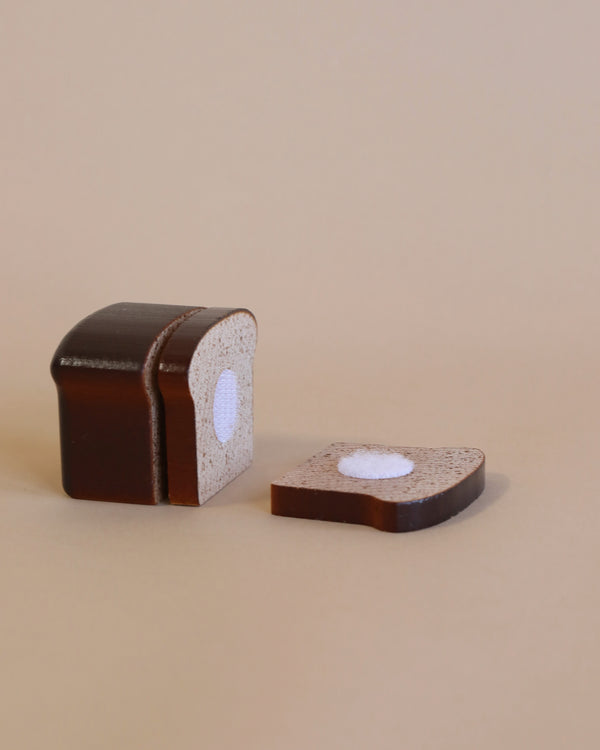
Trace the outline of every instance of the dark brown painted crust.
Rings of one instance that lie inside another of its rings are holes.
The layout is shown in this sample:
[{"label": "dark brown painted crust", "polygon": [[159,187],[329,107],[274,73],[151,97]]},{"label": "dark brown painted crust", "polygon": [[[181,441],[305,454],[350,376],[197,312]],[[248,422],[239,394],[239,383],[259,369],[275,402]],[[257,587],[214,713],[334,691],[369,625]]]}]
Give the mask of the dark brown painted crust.
[{"label": "dark brown painted crust", "polygon": [[410,502],[392,502],[362,493],[353,493],[279,485],[275,482],[271,486],[271,511],[275,515],[367,525],[383,531],[396,532],[414,531],[441,523],[465,509],[482,493],[485,485],[485,459],[482,454],[481,464],[462,480],[442,492]]},{"label": "dark brown painted crust", "polygon": [[[58,388],[63,486],[68,494],[77,498],[145,504],[155,504],[164,493],[166,484],[162,471],[156,472],[155,431],[159,430],[158,439],[163,442],[161,407],[156,384],[156,366],[158,353],[154,344],[165,329],[179,324],[199,307],[134,303],[117,303],[97,311],[78,323],[62,340],[52,360],[51,372]],[[156,413],[152,417],[151,394],[154,398]]]},{"label": "dark brown painted crust", "polygon": [[199,505],[198,490],[195,409],[188,381],[188,373],[193,355],[200,341],[213,326],[235,313],[246,312],[254,317],[250,311],[244,308],[224,308],[210,307],[202,310],[189,317],[171,336],[162,351],[158,367],[158,385],[163,399],[166,434],[166,453],[167,471],[169,478],[169,503],[181,505]]}]

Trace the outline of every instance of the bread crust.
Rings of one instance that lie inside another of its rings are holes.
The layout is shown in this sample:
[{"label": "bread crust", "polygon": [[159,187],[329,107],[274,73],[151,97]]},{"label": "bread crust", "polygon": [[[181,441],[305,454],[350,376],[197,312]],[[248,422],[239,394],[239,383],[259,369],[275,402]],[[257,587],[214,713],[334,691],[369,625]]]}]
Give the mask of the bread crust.
[{"label": "bread crust", "polygon": [[166,484],[163,460],[164,446],[162,407],[156,382],[156,369],[161,350],[171,334],[188,317],[202,308],[187,306],[121,302],[100,309],[79,322],[62,340],[51,363],[51,372],[58,389],[63,483],[66,493],[77,498],[145,504],[156,504],[164,497]]}]

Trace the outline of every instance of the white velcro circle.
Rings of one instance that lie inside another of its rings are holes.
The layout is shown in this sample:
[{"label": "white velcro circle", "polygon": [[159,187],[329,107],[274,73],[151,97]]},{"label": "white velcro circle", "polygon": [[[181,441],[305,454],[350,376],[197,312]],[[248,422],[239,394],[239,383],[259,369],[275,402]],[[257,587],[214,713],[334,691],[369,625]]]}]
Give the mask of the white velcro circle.
[{"label": "white velcro circle", "polygon": [[354,452],[340,459],[338,463],[338,471],[345,476],[362,479],[384,479],[401,477],[410,474],[414,468],[414,462],[399,453],[384,453],[363,449]]},{"label": "white velcro circle", "polygon": [[234,432],[238,414],[238,398],[237,379],[235,374],[231,369],[226,369],[221,372],[216,385],[213,406],[213,417],[214,429],[219,442],[224,443],[230,440]]}]

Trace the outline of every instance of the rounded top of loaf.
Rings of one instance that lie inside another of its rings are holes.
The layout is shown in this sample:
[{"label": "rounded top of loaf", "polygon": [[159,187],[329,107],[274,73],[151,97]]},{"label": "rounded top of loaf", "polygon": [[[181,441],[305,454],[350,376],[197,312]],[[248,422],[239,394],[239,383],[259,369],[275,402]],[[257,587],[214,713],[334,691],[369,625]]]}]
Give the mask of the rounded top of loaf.
[{"label": "rounded top of loaf", "polygon": [[157,339],[163,330],[178,320],[201,308],[187,306],[144,303],[120,302],[105,307],[89,315],[74,326],[63,338],[56,351],[51,364],[51,373],[57,384],[65,376],[84,376],[98,371],[140,374],[143,370]]}]

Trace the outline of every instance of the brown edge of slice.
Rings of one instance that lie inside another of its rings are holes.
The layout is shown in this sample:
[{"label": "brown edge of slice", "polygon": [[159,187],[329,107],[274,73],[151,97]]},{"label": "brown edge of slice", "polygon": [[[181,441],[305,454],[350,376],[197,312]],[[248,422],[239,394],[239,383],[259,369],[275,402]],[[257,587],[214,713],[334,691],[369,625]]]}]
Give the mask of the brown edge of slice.
[{"label": "brown edge of slice", "polygon": [[[363,491],[358,492],[291,486],[275,482],[271,483],[271,513],[276,515],[316,520],[324,520],[367,525],[382,531],[395,532],[406,532],[419,530],[442,523],[465,509],[483,492],[485,485],[485,456],[481,450],[481,462],[474,470],[459,481],[440,492],[410,501],[388,501]],[[375,482],[388,482],[384,480],[368,480]]]},{"label": "brown edge of slice", "polygon": [[121,302],[98,310],[75,325],[60,342],[51,364],[51,373],[58,390],[63,487],[74,498],[156,505],[166,494],[166,478],[162,459],[164,447],[162,408],[156,380],[156,370],[160,351],[174,330],[190,315],[202,308],[185,306]]},{"label": "brown edge of slice", "polygon": [[158,383],[164,406],[164,419],[166,435],[166,457],[169,488],[169,502],[180,505],[196,506],[200,505],[198,493],[197,446],[195,407],[188,380],[189,368],[195,351],[199,343],[212,327],[233,314],[243,312],[255,317],[247,308],[228,308],[210,307],[201,310],[191,316],[175,331],[162,351],[158,368]]}]

